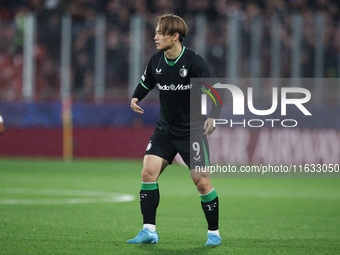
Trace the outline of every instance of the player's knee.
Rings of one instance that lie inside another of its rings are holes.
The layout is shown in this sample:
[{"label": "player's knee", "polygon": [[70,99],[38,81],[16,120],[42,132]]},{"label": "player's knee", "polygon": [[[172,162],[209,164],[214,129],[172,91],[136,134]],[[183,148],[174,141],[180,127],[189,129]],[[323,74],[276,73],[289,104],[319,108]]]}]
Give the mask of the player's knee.
[{"label": "player's knee", "polygon": [[210,179],[206,178],[196,178],[198,179],[194,179],[194,182],[199,193],[202,194],[206,194],[211,191],[212,188],[211,185]]},{"label": "player's knee", "polygon": [[145,182],[156,182],[157,180],[157,175],[154,170],[148,167],[143,167],[141,174],[142,178],[142,181]]}]

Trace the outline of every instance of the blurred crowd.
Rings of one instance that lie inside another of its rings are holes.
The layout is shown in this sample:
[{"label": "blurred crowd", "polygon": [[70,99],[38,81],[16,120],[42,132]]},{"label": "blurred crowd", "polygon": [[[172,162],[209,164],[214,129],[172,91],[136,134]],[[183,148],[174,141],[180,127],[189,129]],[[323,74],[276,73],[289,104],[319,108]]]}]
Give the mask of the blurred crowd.
[{"label": "blurred crowd", "polygon": [[206,59],[218,77],[226,77],[226,47],[228,43],[227,32],[227,21],[229,17],[236,17],[242,23],[242,33],[240,61],[240,77],[249,77],[250,73],[249,66],[250,50],[249,43],[251,25],[254,18],[260,17],[262,23],[260,60],[261,58],[260,77],[270,77],[270,31],[271,19],[274,14],[278,16],[282,27],[280,33],[282,62],[280,77],[289,77],[291,70],[290,60],[291,48],[292,24],[291,13],[299,13],[303,19],[301,65],[301,77],[313,77],[314,73],[315,36],[315,21],[316,13],[321,14],[324,19],[324,77],[339,77],[339,67],[340,27],[339,23],[340,11],[340,2],[336,0],[253,0],[244,1],[236,0],[103,0],[0,0],[0,99],[9,100],[16,100],[21,99],[22,80],[24,17],[31,12],[36,15],[37,29],[35,53],[36,65],[36,73],[35,78],[37,99],[55,99],[59,97],[60,79],[61,17],[66,14],[70,14],[72,18],[72,87],[75,96],[81,99],[89,99],[93,98],[94,72],[95,21],[97,15],[104,15],[106,19],[106,99],[127,98],[129,59],[129,48],[131,43],[138,43],[139,38],[131,38],[130,33],[130,17],[138,12],[146,22],[146,39],[145,64],[155,50],[153,39],[155,18],[164,13],[173,13],[181,16],[187,21],[189,28],[189,33],[183,44],[194,49],[194,36],[195,32],[194,19],[198,14],[203,14],[207,18],[208,24],[206,40],[207,46]]}]

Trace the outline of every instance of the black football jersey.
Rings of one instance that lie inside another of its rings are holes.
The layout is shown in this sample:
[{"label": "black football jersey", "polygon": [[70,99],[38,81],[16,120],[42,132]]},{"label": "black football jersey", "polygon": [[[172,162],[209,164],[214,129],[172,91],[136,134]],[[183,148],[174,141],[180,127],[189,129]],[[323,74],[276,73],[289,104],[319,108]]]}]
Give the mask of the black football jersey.
[{"label": "black football jersey", "polygon": [[[180,54],[176,59],[172,60],[167,59],[163,51],[159,51],[152,56],[138,85],[149,91],[156,87],[158,88],[160,100],[160,111],[159,120],[157,124],[157,129],[166,135],[178,137],[186,137],[190,136],[190,91],[200,92],[200,88],[193,88],[194,85],[190,83],[190,78],[208,78],[215,77],[204,59],[192,50],[183,46]],[[198,117],[199,121],[195,121],[196,125],[198,124],[203,133],[203,124],[206,118],[205,116],[201,116],[198,110]]]}]

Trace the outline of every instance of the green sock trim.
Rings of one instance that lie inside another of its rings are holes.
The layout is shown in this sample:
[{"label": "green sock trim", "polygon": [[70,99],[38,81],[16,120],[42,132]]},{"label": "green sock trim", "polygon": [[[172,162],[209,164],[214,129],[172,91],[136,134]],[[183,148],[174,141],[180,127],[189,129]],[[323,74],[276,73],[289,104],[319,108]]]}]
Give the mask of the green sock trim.
[{"label": "green sock trim", "polygon": [[141,186],[141,190],[154,190],[158,189],[158,184],[157,182],[147,183],[143,183],[142,181]]},{"label": "green sock trim", "polygon": [[214,188],[212,191],[207,194],[203,195],[200,195],[201,201],[204,202],[209,202],[213,200],[217,197],[217,193]]}]

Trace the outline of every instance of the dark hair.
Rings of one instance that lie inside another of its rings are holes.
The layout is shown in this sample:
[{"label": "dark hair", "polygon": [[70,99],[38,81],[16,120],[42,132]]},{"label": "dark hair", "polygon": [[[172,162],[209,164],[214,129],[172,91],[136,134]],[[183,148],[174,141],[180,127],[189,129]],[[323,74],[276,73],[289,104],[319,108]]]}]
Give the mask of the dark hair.
[{"label": "dark hair", "polygon": [[173,35],[176,33],[180,34],[179,35],[179,41],[182,42],[187,34],[188,30],[187,26],[184,20],[180,17],[176,15],[170,14],[165,14],[156,18],[156,25],[159,24],[159,30],[160,28],[162,34],[164,35],[168,34],[169,35]]}]

